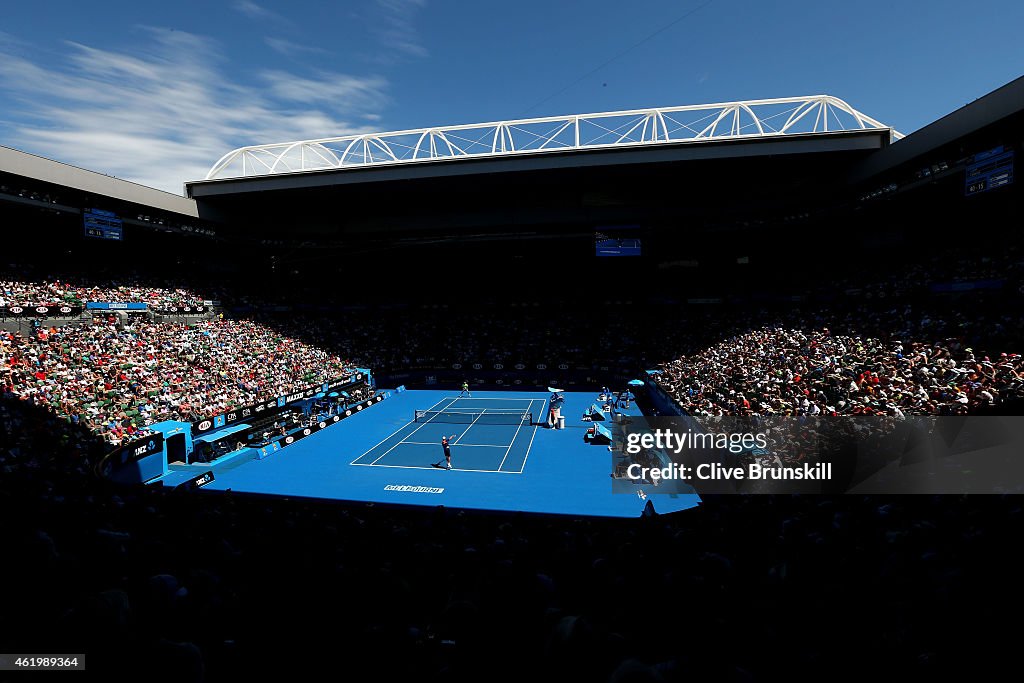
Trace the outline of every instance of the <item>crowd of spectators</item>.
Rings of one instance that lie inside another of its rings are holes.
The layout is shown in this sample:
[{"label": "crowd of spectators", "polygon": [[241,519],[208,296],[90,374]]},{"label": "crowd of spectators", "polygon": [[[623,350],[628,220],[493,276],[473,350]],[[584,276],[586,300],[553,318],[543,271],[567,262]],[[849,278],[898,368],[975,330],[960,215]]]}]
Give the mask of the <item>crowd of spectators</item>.
[{"label": "crowd of spectators", "polygon": [[467,377],[474,377],[474,363],[489,371],[498,363],[508,371],[524,374],[514,367],[520,363],[530,370],[543,363],[551,374],[561,365],[612,369],[649,367],[685,345],[688,336],[684,314],[671,314],[672,322],[653,336],[647,321],[656,308],[636,306],[626,311],[606,310],[597,316],[593,310],[558,302],[525,301],[501,306],[450,303],[380,307],[316,314],[294,311],[257,317],[264,323],[306,340],[314,340],[335,352],[353,359],[383,375],[413,370],[451,369],[457,365]]},{"label": "crowd of spectators", "polygon": [[810,330],[774,328],[762,328],[732,337],[698,353],[663,364],[659,381],[687,413],[695,416],[776,415],[812,416],[825,415],[961,415],[1024,399],[1024,359],[1019,353],[978,354],[955,338],[935,343],[834,334],[827,328]]},{"label": "crowd of spectators", "polygon": [[[794,306],[735,304],[677,306],[625,300],[596,309],[559,300],[432,302],[355,306],[306,294],[295,299],[324,303],[322,310],[293,309],[206,286],[204,297],[172,282],[148,283],[136,276],[105,283],[76,275],[46,280],[28,272],[0,284],[5,300],[33,303],[68,297],[199,302],[213,290],[229,307],[243,301],[250,317],[194,326],[159,325],[137,318],[124,330],[102,317],[85,329],[42,327],[29,333],[5,335],[0,380],[7,391],[37,401],[117,442],[161,418],[200,419],[304,381],[304,369],[330,362],[373,368],[382,378],[412,371],[454,370],[472,379],[474,368],[548,368],[543,380],[556,380],[561,367],[593,369],[594,381],[608,381],[607,372],[640,373],[662,362],[662,385],[688,411],[701,415],[956,414],[1012,403],[1021,397],[1022,360],[1011,343],[1024,337],[1024,319],[1004,304],[1020,277],[1020,265],[1013,249],[989,258],[948,258],[895,271],[888,278],[836,280],[828,285],[853,292],[826,305],[815,300],[816,290],[807,290],[807,300]],[[955,295],[931,293],[927,284],[937,278],[977,280],[1002,274],[1007,283],[1003,290],[970,292],[970,305],[949,305]],[[279,374],[286,348],[277,347],[277,335],[294,343],[296,368]]]},{"label": "crowd of spectators", "polygon": [[897,264],[883,263],[864,264],[854,275],[840,273],[826,284],[834,291],[845,292],[863,299],[886,300],[899,300],[932,293],[935,288],[954,288],[975,283],[1004,282],[1003,290],[1012,295],[1021,293],[1021,287],[1024,283],[1024,259],[1021,246],[1011,241],[1005,241],[997,252],[983,244],[966,245],[954,252],[938,254],[924,254]]},{"label": "crowd of spectators", "polygon": [[354,372],[354,365],[338,356],[286,336],[250,320],[204,321],[189,325],[142,321],[122,327],[101,319],[97,324],[85,326],[40,327],[27,336],[16,332],[0,332],[0,395],[8,394],[46,408],[75,425],[85,426],[114,446],[135,438],[154,422],[173,419],[195,421]]},{"label": "crowd of spectators", "polygon": [[558,365],[630,370],[637,373],[684,354],[694,355],[734,336],[767,326],[810,331],[826,328],[847,336],[921,344],[992,349],[1001,346],[990,362],[1024,338],[1024,318],[1017,313],[1013,303],[1024,304],[1024,260],[1018,247],[1009,243],[996,254],[968,248],[899,264],[871,261],[850,272],[841,269],[830,277],[797,285],[759,288],[737,286],[730,296],[707,296],[714,304],[688,304],[685,297],[661,301],[633,285],[592,305],[555,292],[541,297],[446,299],[353,306],[316,295],[297,297],[326,304],[321,312],[288,305],[281,312],[261,314],[259,305],[251,299],[252,315],[295,336],[320,343],[383,374],[414,370],[450,369],[456,365],[468,373],[479,363],[485,371],[500,363],[508,370],[521,363],[530,368],[543,363],[553,376]]},{"label": "crowd of spectators", "polygon": [[1024,517],[1014,497],[904,498],[765,496],[706,498],[702,507],[682,514],[633,520],[570,519],[258,498],[232,494],[190,495],[157,487],[119,489],[89,476],[89,466],[115,443],[157,419],[193,419],[360,367],[550,360],[630,361],[638,370],[665,359],[663,386],[697,413],[928,414],[999,407],[1019,397],[1024,367],[1011,342],[1024,338],[1017,308],[979,296],[966,305],[906,303],[892,297],[825,308],[680,307],[657,315],[631,305],[601,313],[521,303],[498,311],[436,306],[323,315],[298,314],[182,325],[137,321],[123,328],[103,318],[90,327],[48,327],[0,336],[0,518],[24,521],[0,526],[0,545],[18,560],[0,563],[0,584],[15,587],[0,605],[0,651],[85,651],[94,676],[184,682],[306,674],[324,667],[402,679],[519,681],[540,671],[553,680],[676,681],[699,679],[743,681],[818,678],[839,660],[851,676],[968,675],[981,659],[1012,653],[1013,630],[1002,628],[998,613],[1015,608],[1014,563],[1005,561],[1006,538],[1018,537]]},{"label": "crowd of spectators", "polygon": [[207,299],[184,284],[154,286],[140,278],[119,275],[115,280],[94,280],[78,277],[29,277],[0,273],[0,308],[17,306],[28,307],[57,304],[82,305],[89,302],[104,303],[146,303],[151,309],[164,310],[179,306],[200,306]]}]

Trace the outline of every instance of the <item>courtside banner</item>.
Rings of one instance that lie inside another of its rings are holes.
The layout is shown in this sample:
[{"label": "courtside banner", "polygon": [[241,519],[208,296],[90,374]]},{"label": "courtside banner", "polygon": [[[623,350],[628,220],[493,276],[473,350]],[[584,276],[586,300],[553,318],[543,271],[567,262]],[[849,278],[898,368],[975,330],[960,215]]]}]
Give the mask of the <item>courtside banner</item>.
[{"label": "courtside banner", "polygon": [[611,433],[613,492],[630,494],[687,493],[709,494],[750,493],[785,494],[995,494],[1024,493],[1024,416],[915,416],[898,418],[889,415],[812,417],[767,416],[712,418],[619,416],[605,424]]},{"label": "courtside banner", "polygon": [[137,311],[143,311],[147,310],[147,304],[140,302],[88,302],[85,307],[89,310],[114,310]]},{"label": "courtside banner", "polygon": [[180,306],[169,306],[154,310],[156,313],[162,315],[201,315],[206,313],[209,309],[208,307],[201,305],[187,306],[184,305]]},{"label": "courtside banner", "polygon": [[[289,404],[296,403],[310,399],[323,390],[325,384],[320,384],[299,390],[287,395],[271,398],[249,405],[234,409],[224,414],[192,422],[193,434],[205,433],[223,426],[242,423],[249,419],[256,419],[261,416],[283,412]],[[363,385],[351,381],[350,376],[327,383],[327,387],[332,390],[339,389],[356,388]]]},{"label": "courtside banner", "polygon": [[326,391],[338,391],[359,388],[363,383],[363,378],[356,379],[357,375],[352,375],[346,377],[337,379],[329,382],[325,390]]},{"label": "courtside banner", "polygon": [[218,416],[206,418],[193,422],[192,427],[193,434],[206,433],[215,428],[242,423],[248,420],[282,412],[286,406],[278,404],[277,398],[273,398],[229,411]]},{"label": "courtside banner", "polygon": [[384,395],[380,394],[370,399],[354,405],[338,414],[322,417],[319,421],[301,429],[295,431],[278,440],[277,443],[282,447],[290,445],[319,431],[367,409],[385,399]]},{"label": "courtside banner", "polygon": [[0,315],[7,317],[68,317],[80,315],[84,309],[81,305],[59,304],[48,304],[44,305],[26,305],[24,306],[16,305],[0,307]]},{"label": "courtside banner", "polygon": [[121,446],[108,457],[108,467],[124,465],[129,462],[136,461],[161,452],[163,447],[163,434],[156,433],[133,441]]}]

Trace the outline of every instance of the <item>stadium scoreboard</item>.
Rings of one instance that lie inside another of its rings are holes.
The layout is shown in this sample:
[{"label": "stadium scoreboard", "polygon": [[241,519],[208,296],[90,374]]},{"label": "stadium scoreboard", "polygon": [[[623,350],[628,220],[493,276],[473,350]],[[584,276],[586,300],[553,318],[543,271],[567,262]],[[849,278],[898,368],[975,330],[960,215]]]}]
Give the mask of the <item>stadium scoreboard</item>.
[{"label": "stadium scoreboard", "polygon": [[123,222],[114,212],[91,208],[83,211],[84,236],[89,237],[108,240],[123,240]]},{"label": "stadium scoreboard", "polygon": [[641,242],[637,239],[627,239],[623,240],[611,239],[599,240],[596,247],[596,255],[600,257],[625,256],[641,256]]},{"label": "stadium scoreboard", "polygon": [[975,154],[966,168],[965,183],[965,195],[970,196],[1011,184],[1013,180],[1014,150],[999,146],[987,151]]},{"label": "stadium scoreboard", "polygon": [[602,226],[594,233],[595,247],[595,255],[599,257],[634,256],[640,256],[642,252],[641,245],[641,240],[634,237],[627,237],[632,232],[637,230],[640,226],[630,225],[624,226]]}]

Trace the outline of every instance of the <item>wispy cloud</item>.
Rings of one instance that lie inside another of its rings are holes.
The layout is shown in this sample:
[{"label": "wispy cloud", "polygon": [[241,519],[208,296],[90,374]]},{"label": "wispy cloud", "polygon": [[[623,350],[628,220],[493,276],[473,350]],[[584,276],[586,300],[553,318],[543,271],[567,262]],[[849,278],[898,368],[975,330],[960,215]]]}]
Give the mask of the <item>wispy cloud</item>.
[{"label": "wispy cloud", "polygon": [[0,104],[0,118],[7,119],[8,145],[180,194],[183,181],[201,178],[222,154],[241,145],[367,132],[365,121],[372,121],[388,103],[387,80],[376,76],[361,77],[324,70],[305,76],[279,70],[254,73],[251,83],[231,81],[216,43],[208,38],[177,31],[148,29],[150,49],[116,51],[72,43],[66,63],[53,66],[40,64],[27,53],[0,45],[0,102],[7,101],[9,109]]},{"label": "wispy cloud", "polygon": [[325,72],[317,72],[313,78],[300,77],[288,72],[275,70],[264,72],[262,77],[267,83],[269,92],[281,100],[309,105],[320,104],[328,107],[343,101],[347,109],[362,111],[379,109],[384,103],[383,89],[387,84],[381,77],[363,78]]},{"label": "wispy cloud", "polygon": [[426,0],[374,0],[379,16],[376,32],[378,39],[384,48],[394,52],[390,55],[383,56],[383,61],[390,61],[397,57],[424,57],[428,55],[427,49],[421,44],[415,25],[416,13],[426,5]]},{"label": "wispy cloud", "polygon": [[0,30],[0,45],[7,45],[16,44],[21,42],[12,35],[4,31]]},{"label": "wispy cloud", "polygon": [[251,20],[255,22],[269,23],[274,24],[278,28],[289,30],[295,30],[296,24],[286,17],[250,0],[233,0],[231,7],[236,11]]},{"label": "wispy cloud", "polygon": [[234,0],[231,5],[233,9],[252,19],[266,19],[279,17],[275,13],[250,0]]},{"label": "wispy cloud", "polygon": [[326,55],[330,52],[324,48],[296,43],[282,38],[270,37],[266,37],[265,42],[269,47],[280,54],[289,57],[294,57],[304,55]]}]

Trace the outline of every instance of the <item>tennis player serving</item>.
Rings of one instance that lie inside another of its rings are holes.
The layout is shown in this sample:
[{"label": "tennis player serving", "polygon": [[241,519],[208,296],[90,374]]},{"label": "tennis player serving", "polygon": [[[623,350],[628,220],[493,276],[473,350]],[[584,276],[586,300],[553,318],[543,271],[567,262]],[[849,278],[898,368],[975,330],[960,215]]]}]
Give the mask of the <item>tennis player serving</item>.
[{"label": "tennis player serving", "polygon": [[446,470],[452,470],[451,462],[450,439],[455,439],[456,435],[454,434],[450,436],[442,436],[442,446],[446,463]]}]

